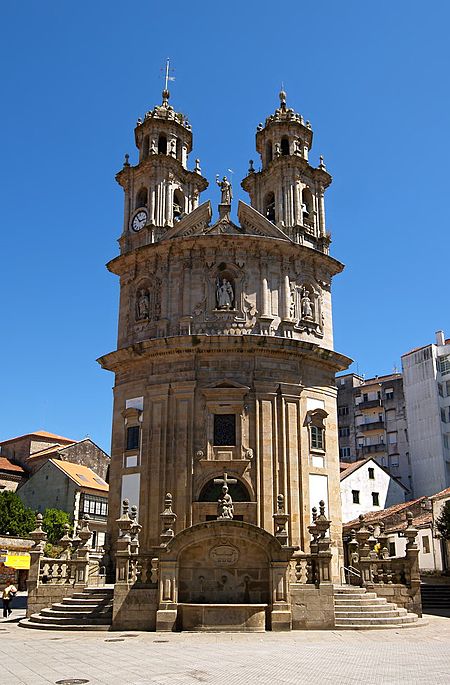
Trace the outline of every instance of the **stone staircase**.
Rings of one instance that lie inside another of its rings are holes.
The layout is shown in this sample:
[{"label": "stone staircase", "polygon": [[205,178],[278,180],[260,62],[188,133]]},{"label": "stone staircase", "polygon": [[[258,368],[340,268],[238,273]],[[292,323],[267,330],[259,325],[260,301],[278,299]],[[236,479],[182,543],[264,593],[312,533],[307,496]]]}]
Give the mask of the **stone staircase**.
[{"label": "stone staircase", "polygon": [[52,604],[51,608],[42,609],[40,613],[34,614],[29,617],[20,621],[19,626],[27,628],[46,630],[91,630],[106,631],[110,629],[112,620],[113,589],[107,588],[86,588],[81,592],[75,593],[69,597],[65,598],[59,603]]},{"label": "stone staircase", "polygon": [[347,629],[377,629],[415,627],[419,620],[416,614],[407,612],[405,608],[399,608],[396,604],[387,602],[386,598],[378,597],[375,592],[369,592],[364,588],[349,586],[334,587],[335,619],[335,628],[340,630]]},{"label": "stone staircase", "polygon": [[446,617],[450,617],[450,585],[446,584],[437,584],[421,583],[422,608],[424,613],[429,614]]}]

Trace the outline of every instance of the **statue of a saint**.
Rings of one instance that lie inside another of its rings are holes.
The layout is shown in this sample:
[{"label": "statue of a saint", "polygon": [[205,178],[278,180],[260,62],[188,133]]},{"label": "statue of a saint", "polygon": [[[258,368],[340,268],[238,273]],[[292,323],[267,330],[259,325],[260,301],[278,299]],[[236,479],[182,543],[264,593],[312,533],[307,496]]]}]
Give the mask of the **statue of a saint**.
[{"label": "statue of a saint", "polygon": [[232,196],[232,189],[231,184],[225,175],[220,182],[218,174],[216,176],[216,184],[220,187],[221,191],[221,204],[231,204]]},{"label": "statue of a saint", "polygon": [[228,485],[223,485],[222,490],[222,497],[218,501],[218,519],[233,519],[234,512],[234,508],[233,504],[232,499],[228,492]]},{"label": "statue of a saint", "polygon": [[141,320],[148,319],[149,315],[149,298],[148,293],[145,289],[141,289],[138,294],[136,305],[136,319]]},{"label": "statue of a saint", "polygon": [[313,307],[312,302],[309,296],[309,291],[304,288],[301,300],[301,313],[303,319],[309,319],[309,320],[313,319]]},{"label": "statue of a saint", "polygon": [[232,309],[233,307],[234,294],[232,284],[226,279],[217,277],[216,286],[216,301],[217,309],[228,310]]}]

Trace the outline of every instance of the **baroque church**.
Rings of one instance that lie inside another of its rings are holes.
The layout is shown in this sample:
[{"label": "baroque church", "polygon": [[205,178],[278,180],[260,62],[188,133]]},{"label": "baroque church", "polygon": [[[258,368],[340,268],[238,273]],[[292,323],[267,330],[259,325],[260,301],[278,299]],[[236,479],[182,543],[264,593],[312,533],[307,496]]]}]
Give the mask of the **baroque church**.
[{"label": "baroque church", "polygon": [[[208,186],[197,159],[189,165],[194,139],[189,121],[171,105],[168,89],[163,90],[162,102],[136,122],[135,140],[139,155],[135,165],[128,157],[116,178],[124,191],[124,216],[119,255],[106,265],[121,280],[117,349],[98,359],[103,368],[115,373],[108,530],[112,557],[123,549],[123,530],[139,529],[139,580],[149,593],[140,600],[140,611],[157,630],[226,628],[287,630],[304,625],[298,612],[316,590],[315,610],[332,611],[324,589],[341,579],[342,549],[335,373],[346,369],[351,361],[333,349],[331,282],[344,266],[329,254],[330,234],[326,227],[324,194],[332,180],[322,159],[316,167],[308,161],[314,135],[310,123],[287,105],[285,91],[279,93],[279,106],[256,129],[257,166],[252,160],[241,185],[250,200],[237,203],[238,224],[231,219],[233,189],[227,178],[217,178],[218,212],[200,197]],[[156,575],[145,584],[145,560]],[[323,615],[316,625],[327,624]]]}]

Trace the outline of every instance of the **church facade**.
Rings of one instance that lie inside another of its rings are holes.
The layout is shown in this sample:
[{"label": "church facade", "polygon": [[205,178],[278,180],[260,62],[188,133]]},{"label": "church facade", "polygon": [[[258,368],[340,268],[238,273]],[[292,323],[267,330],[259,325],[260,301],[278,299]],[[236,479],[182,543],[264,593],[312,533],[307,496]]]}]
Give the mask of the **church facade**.
[{"label": "church facade", "polygon": [[[295,556],[311,553],[311,508],[321,506],[321,518],[329,520],[330,582],[339,582],[342,560],[340,491],[335,373],[348,367],[350,360],[333,349],[331,282],[344,266],[329,254],[330,238],[325,219],[324,193],[332,181],[321,157],[318,167],[308,161],[314,133],[309,122],[287,106],[286,93],[280,92],[280,105],[256,130],[256,148],[262,167],[256,170],[252,161],[241,186],[249,194],[249,202],[238,201],[236,224],[231,217],[233,189],[226,177],[217,178],[218,216],[199,196],[209,186],[197,160],[190,171],[187,160],[193,148],[191,124],[171,106],[167,89],[160,104],[136,122],[135,138],[140,157],[134,166],[127,157],[117,179],[125,194],[123,232],[119,239],[120,253],[107,267],[120,278],[120,300],[117,349],[99,359],[101,366],[115,374],[108,526],[112,552],[116,551],[117,521],[121,517],[123,499],[136,508],[141,556],[160,560],[155,616],[157,630],[180,626],[180,606],[184,606],[183,627],[193,627],[218,605],[261,605],[272,629],[293,627],[290,587]],[[192,606],[202,606],[202,619],[190,611]]]}]

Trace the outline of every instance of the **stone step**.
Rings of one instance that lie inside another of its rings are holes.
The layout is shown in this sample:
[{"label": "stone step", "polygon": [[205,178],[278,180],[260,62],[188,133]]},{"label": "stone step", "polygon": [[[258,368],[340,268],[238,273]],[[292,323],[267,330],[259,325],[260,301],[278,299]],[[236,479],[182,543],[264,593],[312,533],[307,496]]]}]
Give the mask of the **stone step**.
[{"label": "stone step", "polygon": [[41,610],[40,615],[58,618],[67,617],[67,618],[74,617],[81,619],[90,620],[90,618],[103,618],[101,617],[110,618],[112,615],[112,608],[105,611],[100,611],[88,609],[88,610],[82,608],[78,610],[66,610],[56,609],[52,605],[51,609],[46,608]]},{"label": "stone step", "polygon": [[72,604],[82,604],[88,606],[95,606],[99,604],[112,603],[113,598],[108,596],[103,598],[79,597],[72,596],[62,599],[61,603],[69,605]]},{"label": "stone step", "polygon": [[361,588],[358,593],[335,592],[335,597],[338,598],[342,598],[349,597],[359,599],[376,599],[377,597],[376,593],[374,592],[363,592],[362,593]]},{"label": "stone step", "polygon": [[351,596],[340,596],[335,597],[335,604],[340,606],[348,604],[355,605],[370,605],[379,604],[379,605],[387,603],[387,599],[383,597],[379,597],[373,598],[365,596],[361,598],[356,598],[350,595]]},{"label": "stone step", "polygon": [[364,593],[367,591],[364,587],[348,585],[344,585],[346,586],[334,586],[334,589],[335,593],[345,594],[360,593]]},{"label": "stone step", "polygon": [[102,605],[97,603],[88,605],[84,603],[71,604],[67,604],[65,602],[52,604],[51,609],[55,611],[68,612],[77,612],[81,611],[86,612],[103,611],[112,611],[112,604]]},{"label": "stone step", "polygon": [[384,611],[335,611],[336,621],[340,622],[342,618],[360,618],[362,619],[369,618],[373,619],[406,616],[408,612],[403,608],[399,608],[395,609],[391,609]]},{"label": "stone step", "polygon": [[394,616],[379,618],[339,618],[334,627],[343,626],[348,626],[352,627],[356,626],[361,627],[382,626],[392,626],[415,623],[418,618],[416,614],[408,613],[406,615],[400,616]]},{"label": "stone step", "polygon": [[109,597],[113,598],[113,590],[94,590],[86,589],[82,592],[73,593],[70,597],[90,599],[104,598]]},{"label": "stone step", "polygon": [[26,618],[19,621],[18,626],[24,628],[29,628],[41,630],[47,630],[56,631],[60,630],[81,631],[108,631],[112,627],[109,625],[92,625],[86,624],[80,625],[72,624],[69,628],[65,625],[56,625],[33,622],[28,618]]},{"label": "stone step", "polygon": [[[30,618],[30,622],[34,623],[50,625],[69,626],[76,625],[84,619],[84,615],[79,616],[75,615],[68,617],[42,615],[42,611],[40,614],[33,614]],[[106,617],[88,617],[89,623],[84,625],[91,625],[95,626],[102,625],[110,626],[111,622],[110,618]]]}]

